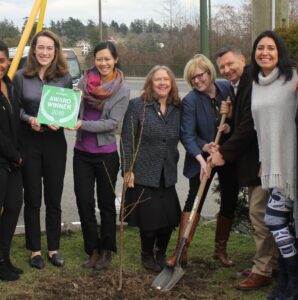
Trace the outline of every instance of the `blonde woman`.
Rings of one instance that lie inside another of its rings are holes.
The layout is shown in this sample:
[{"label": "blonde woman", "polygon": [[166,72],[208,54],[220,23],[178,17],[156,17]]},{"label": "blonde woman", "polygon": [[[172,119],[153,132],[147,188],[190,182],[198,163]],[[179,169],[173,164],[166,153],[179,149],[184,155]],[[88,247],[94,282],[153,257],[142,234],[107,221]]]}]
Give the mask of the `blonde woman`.
[{"label": "blonde woman", "polygon": [[[186,65],[184,71],[184,78],[192,89],[182,100],[181,135],[181,140],[186,150],[186,154],[184,164],[184,174],[189,180],[189,192],[181,217],[178,241],[174,255],[168,259],[167,265],[174,266],[176,262],[176,256],[179,242],[182,237],[185,230],[190,213],[200,185],[200,179],[203,174],[209,177],[205,190],[188,239],[181,258],[181,263],[187,264],[187,250],[193,237],[206,196],[213,177],[217,172],[219,178],[221,199],[220,210],[218,214],[215,241],[215,258],[219,259],[224,266],[231,266],[234,262],[228,258],[226,252],[226,247],[233,221],[238,195],[238,186],[235,167],[233,164],[228,164],[222,167],[213,168],[210,177],[208,173],[206,160],[209,155],[218,148],[213,143],[220,121],[220,107],[221,101],[226,100],[229,94],[229,82],[225,80],[217,81],[215,68],[210,60],[202,54],[197,54]],[[230,128],[226,123],[224,126],[224,133],[228,133]],[[224,135],[220,143],[222,143],[229,135]]]}]

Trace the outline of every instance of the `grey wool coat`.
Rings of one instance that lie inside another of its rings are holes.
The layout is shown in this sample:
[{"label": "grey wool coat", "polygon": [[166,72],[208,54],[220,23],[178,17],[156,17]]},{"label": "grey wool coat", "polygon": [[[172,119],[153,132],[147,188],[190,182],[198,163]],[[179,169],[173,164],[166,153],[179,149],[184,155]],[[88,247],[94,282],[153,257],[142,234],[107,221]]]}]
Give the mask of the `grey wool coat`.
[{"label": "grey wool coat", "polygon": [[96,121],[89,121],[83,120],[84,112],[85,108],[84,99],[81,103],[79,114],[79,118],[82,119],[82,124],[81,128],[77,131],[77,139],[80,140],[82,139],[82,131],[86,131],[96,133],[97,137],[97,145],[102,146],[111,144],[116,143],[116,131],[119,125],[122,120],[127,108],[129,101],[130,90],[129,89],[125,82],[121,87],[117,93],[113,94],[109,100],[105,103],[100,119]]},{"label": "grey wool coat", "polygon": [[121,137],[122,137],[122,147],[121,152],[122,172],[128,171],[133,163],[133,170],[135,177],[135,183],[141,185],[150,187],[159,188],[161,176],[163,174],[166,188],[173,185],[177,182],[177,165],[179,157],[179,153],[177,147],[179,141],[180,121],[180,108],[173,105],[167,105],[166,113],[163,116],[160,111],[160,104],[156,101],[146,102],[140,97],[131,100],[124,118]]}]

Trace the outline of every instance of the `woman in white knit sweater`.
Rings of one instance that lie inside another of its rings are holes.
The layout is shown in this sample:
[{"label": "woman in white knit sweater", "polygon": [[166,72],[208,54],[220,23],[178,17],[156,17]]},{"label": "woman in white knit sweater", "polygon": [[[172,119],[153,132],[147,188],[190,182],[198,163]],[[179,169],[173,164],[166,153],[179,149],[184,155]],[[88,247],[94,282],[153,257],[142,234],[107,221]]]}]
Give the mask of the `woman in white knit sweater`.
[{"label": "woman in white knit sweater", "polygon": [[295,116],[297,107],[297,93],[295,88],[297,80],[297,74],[289,57],[285,44],[279,35],[272,31],[265,31],[258,36],[254,43],[251,60],[253,73],[252,112],[258,138],[261,166],[260,174],[263,188],[271,190],[267,206],[265,218],[265,222],[273,235],[280,252],[280,275],[277,287],[269,294],[268,299],[298,299],[298,258],[295,243],[295,229],[293,225],[294,215],[297,206],[296,189],[296,167],[297,157]]}]

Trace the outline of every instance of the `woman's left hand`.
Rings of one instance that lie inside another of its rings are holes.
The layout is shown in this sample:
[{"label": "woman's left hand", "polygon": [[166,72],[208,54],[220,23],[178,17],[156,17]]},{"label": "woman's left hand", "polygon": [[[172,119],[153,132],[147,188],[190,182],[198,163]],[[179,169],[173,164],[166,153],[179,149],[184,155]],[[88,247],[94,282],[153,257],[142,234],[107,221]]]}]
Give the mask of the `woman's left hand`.
[{"label": "woman's left hand", "polygon": [[60,130],[59,129],[60,127],[56,125],[50,125],[52,124],[48,125],[47,124],[48,128],[49,128],[54,131]]},{"label": "woman's left hand", "polygon": [[80,128],[82,125],[82,121],[80,120],[78,120],[73,128],[66,127],[64,128],[71,131],[75,131],[79,129],[80,129]]},{"label": "woman's left hand", "polygon": [[78,120],[75,125],[74,127],[74,131],[75,130],[81,129],[80,128],[82,125],[82,121],[80,120]]}]

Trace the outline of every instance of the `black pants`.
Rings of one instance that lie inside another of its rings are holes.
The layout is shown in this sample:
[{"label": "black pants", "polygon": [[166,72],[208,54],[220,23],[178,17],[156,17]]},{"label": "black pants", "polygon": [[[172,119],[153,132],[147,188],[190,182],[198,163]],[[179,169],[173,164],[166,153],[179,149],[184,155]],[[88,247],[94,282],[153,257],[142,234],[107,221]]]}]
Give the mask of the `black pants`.
[{"label": "black pants", "polygon": [[42,186],[44,194],[44,200],[46,208],[46,218],[45,223],[47,238],[48,250],[52,251],[60,249],[61,223],[61,200],[63,189],[63,185],[66,163],[66,142],[64,134],[62,130],[56,132],[52,131],[42,132],[42,133],[26,130],[24,130],[23,135],[25,150],[25,161],[23,169],[24,195],[24,204],[25,202],[24,212],[26,243],[26,248],[34,252],[41,250],[40,210],[42,197]]},{"label": "black pants", "polygon": [[[200,214],[204,204],[210,185],[216,172],[218,176],[220,187],[220,194],[221,198],[220,207],[220,214],[225,217],[230,219],[234,217],[234,213],[237,205],[238,197],[239,187],[236,175],[236,170],[234,164],[227,164],[221,167],[217,167],[212,169],[211,175],[207,182],[198,210],[199,215]],[[199,174],[189,179],[189,193],[183,211],[187,212],[191,211],[195,198],[196,198],[200,183]]]},{"label": "black pants", "polygon": [[[98,154],[94,155],[75,150],[73,160],[74,186],[78,210],[80,218],[84,242],[84,247],[87,254],[91,255],[94,249],[102,249],[116,251],[116,219],[115,196],[115,186],[119,169],[119,157],[117,152],[105,154]],[[95,184],[96,182],[97,203],[100,213],[101,220],[100,235],[98,232],[98,227],[95,212]]]},{"label": "black pants", "polygon": [[17,223],[22,204],[22,178],[20,170],[15,170],[11,172],[4,168],[0,168],[0,203],[3,203],[3,213],[0,217],[0,256],[7,257],[9,256],[10,249],[11,247],[11,243]]}]

